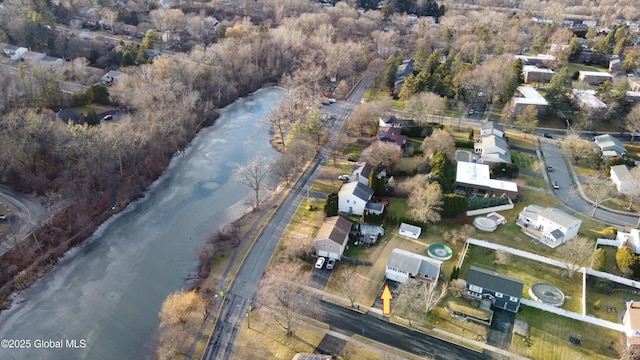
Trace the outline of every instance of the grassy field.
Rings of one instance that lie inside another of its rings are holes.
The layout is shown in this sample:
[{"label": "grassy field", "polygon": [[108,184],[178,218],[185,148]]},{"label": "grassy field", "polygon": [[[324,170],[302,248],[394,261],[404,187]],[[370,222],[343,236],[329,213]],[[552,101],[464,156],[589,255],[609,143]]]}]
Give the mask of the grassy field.
[{"label": "grassy field", "polygon": [[[610,330],[597,326],[560,316],[550,316],[544,311],[528,307],[524,307],[516,316],[517,320],[525,321],[530,326],[528,338],[513,334],[511,350],[533,359],[563,360],[568,359],[608,359],[617,358],[617,353],[610,347],[612,343],[617,344],[619,337],[618,332]],[[578,346],[569,342],[569,336],[576,336],[582,340],[582,344]]]},{"label": "grassy field", "polygon": [[107,111],[118,110],[118,108],[113,106],[97,104],[90,104],[83,106],[79,107],[75,107],[74,110],[85,115],[87,115],[90,111],[94,111],[98,114],[102,113]]},{"label": "grassy field", "polygon": [[530,154],[512,150],[510,151],[512,162],[518,166],[521,169],[533,170],[534,166],[533,165],[538,161],[537,157]]}]

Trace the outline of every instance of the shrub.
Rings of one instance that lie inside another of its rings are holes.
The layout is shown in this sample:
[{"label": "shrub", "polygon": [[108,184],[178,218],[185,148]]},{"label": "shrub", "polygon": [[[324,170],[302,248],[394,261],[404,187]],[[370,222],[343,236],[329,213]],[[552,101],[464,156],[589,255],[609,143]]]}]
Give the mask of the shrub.
[{"label": "shrub", "polygon": [[611,226],[602,230],[603,237],[607,239],[615,239],[617,235],[617,230],[615,227]]},{"label": "shrub", "polygon": [[619,269],[623,272],[634,271],[637,263],[637,257],[631,248],[625,246],[620,248],[616,252],[616,263]]},{"label": "shrub", "polygon": [[464,196],[459,195],[455,194],[443,194],[443,203],[441,215],[445,218],[451,218],[461,213],[465,213],[469,207],[469,200]]},{"label": "shrub", "polygon": [[593,305],[594,309],[599,310],[601,307],[601,300],[597,300]]},{"label": "shrub", "polygon": [[606,254],[603,248],[599,248],[595,251],[592,266],[593,269],[597,271],[602,271],[605,269],[606,265]]}]

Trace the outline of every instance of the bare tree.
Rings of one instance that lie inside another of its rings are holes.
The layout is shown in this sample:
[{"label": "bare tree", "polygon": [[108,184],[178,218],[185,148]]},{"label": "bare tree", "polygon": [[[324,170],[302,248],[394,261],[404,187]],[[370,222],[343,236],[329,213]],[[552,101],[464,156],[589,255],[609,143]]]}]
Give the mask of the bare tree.
[{"label": "bare tree", "polygon": [[611,183],[607,181],[596,181],[596,182],[584,184],[583,188],[586,195],[593,203],[593,210],[590,217],[594,217],[596,212],[598,208],[603,202],[611,199],[614,195],[614,189]]},{"label": "bare tree", "polygon": [[333,160],[334,166],[336,163],[337,157],[345,152],[349,143],[349,140],[346,134],[342,133],[332,134],[328,144],[328,148],[331,154]]},{"label": "bare tree", "polygon": [[402,155],[402,151],[399,146],[394,143],[378,141],[374,141],[373,144],[363,151],[360,158],[375,167],[379,165],[386,168],[390,167]]},{"label": "bare tree", "polygon": [[442,116],[444,111],[446,108],[446,99],[434,93],[428,92],[422,92],[412,96],[407,100],[406,109],[417,122],[424,123],[428,122],[432,117],[432,115]]},{"label": "bare tree", "polygon": [[448,231],[443,234],[443,237],[451,242],[451,244],[455,246],[459,242],[464,242],[474,233],[475,229],[472,225],[466,224],[459,228]]},{"label": "bare tree", "polygon": [[439,212],[443,203],[442,198],[442,191],[439,183],[435,182],[430,182],[426,175],[418,175],[403,185],[408,190],[409,196],[408,204],[411,216],[422,222],[439,222],[441,217]]},{"label": "bare tree", "polygon": [[440,151],[444,152],[448,159],[454,159],[455,149],[455,141],[452,135],[447,131],[443,129],[435,129],[431,135],[425,138],[421,146],[421,148],[425,155],[431,158],[435,154]]},{"label": "bare tree", "polygon": [[411,327],[413,321],[423,321],[427,315],[447,293],[447,283],[441,284],[439,290],[436,283],[424,281],[416,281],[407,283],[400,284],[397,289],[397,294],[395,304],[396,312],[407,318]]},{"label": "bare tree", "polygon": [[568,154],[575,162],[583,158],[587,157],[593,153],[593,150],[590,143],[586,140],[582,139],[577,133],[573,132],[568,135],[562,140],[562,144],[564,148]]},{"label": "bare tree", "polygon": [[537,128],[538,124],[538,110],[533,105],[528,105],[523,109],[521,114],[514,120],[514,125],[518,128],[526,135],[533,132]]},{"label": "bare tree", "polygon": [[357,267],[352,265],[345,268],[343,267],[337,280],[338,287],[350,301],[352,309],[354,307],[357,297],[360,293],[363,286],[363,282],[357,272]]},{"label": "bare tree", "polygon": [[640,103],[636,104],[626,116],[625,129],[631,133],[631,141],[633,141],[636,135],[640,133]]},{"label": "bare tree", "polygon": [[347,341],[345,345],[343,347],[340,353],[339,358],[343,360],[350,360],[353,358],[357,351],[357,347],[353,342],[349,341]]},{"label": "bare tree", "polygon": [[354,111],[348,121],[349,129],[356,130],[360,136],[370,136],[375,134],[378,127],[378,119],[381,113],[379,105],[372,103],[366,103],[358,106]]},{"label": "bare tree", "polygon": [[567,269],[569,278],[573,278],[576,271],[589,262],[595,250],[595,243],[584,236],[578,236],[561,245],[558,249],[557,255],[564,260],[566,269]]},{"label": "bare tree", "polygon": [[463,279],[453,279],[449,284],[449,291],[456,297],[460,297],[466,293],[466,281]]},{"label": "bare tree", "polygon": [[632,210],[633,205],[636,200],[640,197],[640,167],[636,166],[630,170],[631,177],[635,180],[631,182],[630,187],[626,189],[625,197],[629,202],[628,210]]},{"label": "bare tree", "polygon": [[293,123],[296,118],[295,103],[293,97],[287,96],[283,100],[276,105],[271,111],[266,121],[273,126],[278,133],[281,139],[283,147],[286,147],[285,140],[292,123]]},{"label": "bare tree", "polygon": [[512,254],[508,252],[497,250],[495,254],[496,258],[495,263],[499,265],[505,265],[511,262]]},{"label": "bare tree", "polygon": [[284,154],[273,162],[270,168],[271,176],[278,182],[283,181],[285,184],[285,186],[289,186],[292,178],[296,170],[297,166],[297,162],[296,157],[286,151]]},{"label": "bare tree", "polygon": [[254,199],[251,204],[254,211],[258,210],[260,204],[263,187],[269,173],[269,165],[268,160],[259,154],[254,160],[247,164],[236,169],[235,176],[238,182],[250,188],[254,194]]},{"label": "bare tree", "polygon": [[292,263],[288,262],[278,264],[267,272],[261,282],[258,296],[259,302],[262,306],[270,314],[274,321],[286,331],[287,336],[293,336],[293,326],[298,322],[298,313],[306,306],[308,306],[309,294],[305,289],[297,284],[305,284],[306,280],[309,276],[309,272],[304,271],[301,264],[297,262]]}]

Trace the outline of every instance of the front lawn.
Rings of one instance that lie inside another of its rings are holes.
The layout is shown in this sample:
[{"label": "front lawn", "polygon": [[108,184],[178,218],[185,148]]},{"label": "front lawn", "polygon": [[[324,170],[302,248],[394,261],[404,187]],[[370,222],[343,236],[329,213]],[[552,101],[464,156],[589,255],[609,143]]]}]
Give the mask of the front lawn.
[{"label": "front lawn", "polygon": [[[524,306],[515,318],[529,324],[529,334],[527,338],[514,334],[512,339],[511,350],[530,358],[535,359],[563,360],[568,359],[607,359],[618,358],[615,350],[620,336],[618,332],[594,325],[565,317],[552,315],[539,309]],[[570,335],[576,337],[582,341],[581,345],[574,345],[569,340]]]},{"label": "front lawn", "polygon": [[538,158],[532,154],[515,151],[510,151],[512,162],[517,165],[521,169],[525,169],[533,171],[534,165],[538,160]]}]

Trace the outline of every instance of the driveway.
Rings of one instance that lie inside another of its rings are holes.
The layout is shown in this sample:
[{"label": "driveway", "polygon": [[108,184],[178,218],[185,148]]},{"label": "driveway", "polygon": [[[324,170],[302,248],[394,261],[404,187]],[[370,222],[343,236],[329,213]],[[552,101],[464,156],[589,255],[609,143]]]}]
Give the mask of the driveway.
[{"label": "driveway", "polygon": [[[492,321],[487,339],[487,344],[506,350],[509,350],[511,343],[515,318],[515,313],[501,309],[491,308],[494,312]],[[493,352],[486,350],[487,353],[491,354]]]}]

